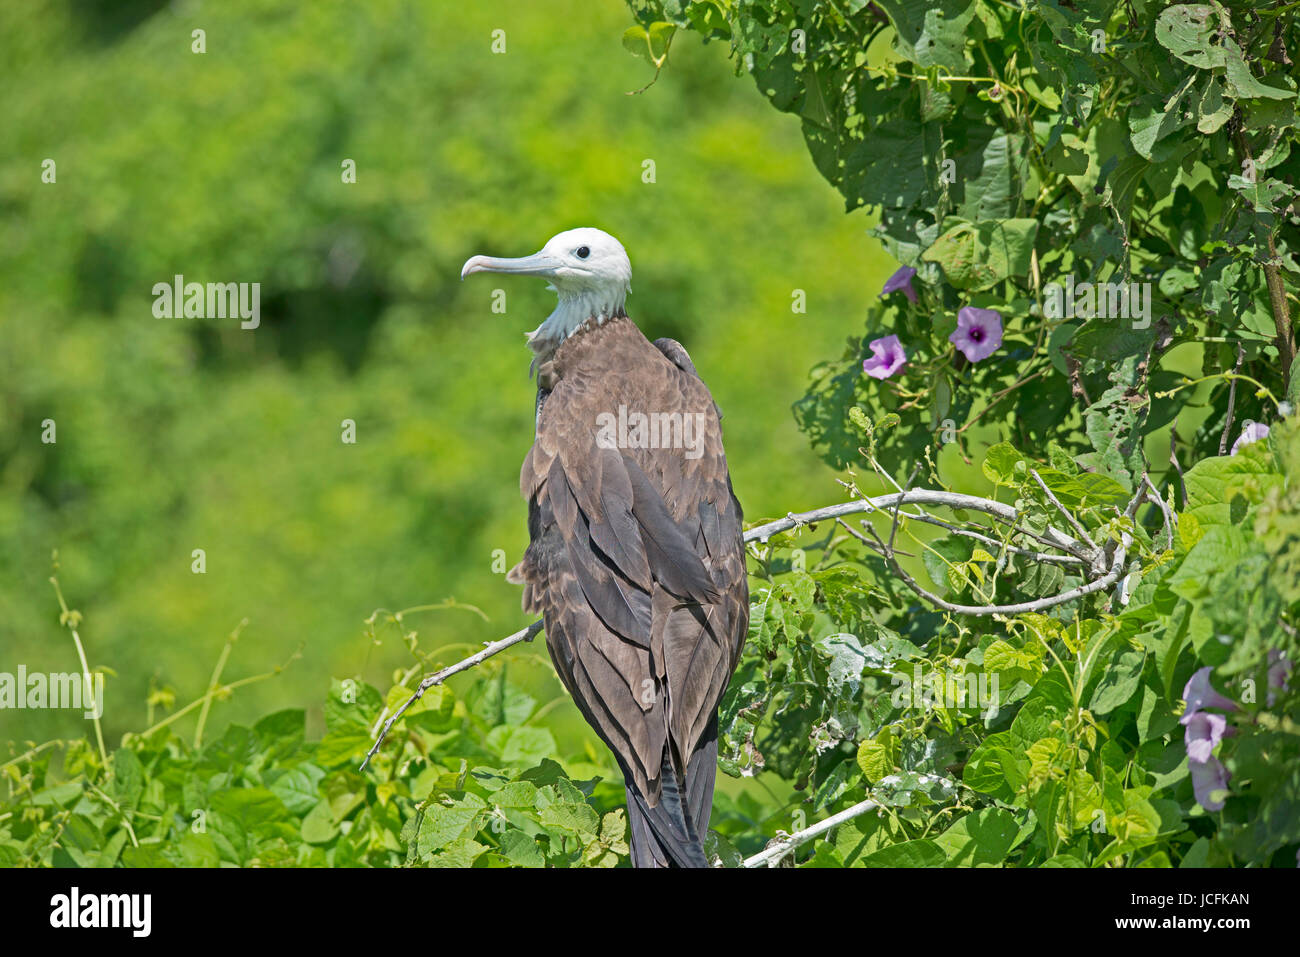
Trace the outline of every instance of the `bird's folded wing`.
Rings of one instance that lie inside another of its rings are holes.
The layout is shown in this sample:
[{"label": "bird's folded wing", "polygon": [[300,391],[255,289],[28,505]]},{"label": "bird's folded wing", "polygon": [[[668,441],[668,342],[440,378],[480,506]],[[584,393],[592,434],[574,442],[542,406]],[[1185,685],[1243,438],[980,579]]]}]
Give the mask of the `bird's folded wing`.
[{"label": "bird's folded wing", "polygon": [[[544,614],[549,645],[559,674],[583,713],[652,800],[657,800],[664,744],[671,744],[672,765],[681,771],[712,716],[736,662],[747,624],[748,610],[740,511],[728,478],[716,408],[701,380],[670,361],[641,337],[646,348],[634,376],[586,373],[583,366],[558,382],[538,419],[537,439],[521,471],[521,490],[529,501],[531,545],[511,578],[525,583],[525,606]],[[699,414],[703,432],[694,448],[612,448],[597,442],[597,415],[617,412],[620,404],[642,412]]]}]

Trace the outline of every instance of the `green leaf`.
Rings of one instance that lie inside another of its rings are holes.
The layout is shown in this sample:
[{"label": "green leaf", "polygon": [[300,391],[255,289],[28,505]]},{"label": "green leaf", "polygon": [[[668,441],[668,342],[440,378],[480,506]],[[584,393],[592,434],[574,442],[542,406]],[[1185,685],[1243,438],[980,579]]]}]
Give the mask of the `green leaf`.
[{"label": "green leaf", "polygon": [[220,856],[213,838],[208,833],[197,833],[187,830],[177,843],[177,847],[181,866],[192,868],[214,868],[220,866]]},{"label": "green leaf", "polygon": [[1095,451],[1078,457],[1079,464],[1102,473],[1115,481],[1126,490],[1131,490],[1137,474],[1141,473],[1143,450],[1141,428],[1150,405],[1150,398],[1140,386],[1144,383],[1137,381],[1127,384],[1122,381],[1130,376],[1124,370],[1131,367],[1132,363],[1127,363],[1111,376],[1113,381],[1117,379],[1121,382],[1107,390],[1085,412],[1086,433]]},{"label": "green leaf", "polygon": [[1245,534],[1240,528],[1229,526],[1211,526],[1191,550],[1167,583],[1174,593],[1191,600],[1207,597],[1213,593],[1213,584],[1220,572],[1231,570],[1249,549]]},{"label": "green leaf", "polygon": [[600,826],[600,820],[595,810],[585,803],[558,802],[548,806],[541,811],[539,819],[544,827],[556,829],[573,834],[588,840],[597,836]]},{"label": "green leaf", "polygon": [[1127,704],[1136,695],[1141,683],[1142,672],[1146,659],[1145,652],[1129,650],[1121,654],[1117,660],[1113,661],[1105,668],[1087,707],[1096,715],[1105,715]]},{"label": "green leaf", "polygon": [[1168,148],[1156,149],[1162,141],[1193,123],[1191,111],[1184,108],[1183,103],[1189,92],[1196,77],[1191,73],[1171,98],[1157,107],[1149,103],[1143,104],[1129,114],[1128,120],[1133,148],[1145,160],[1163,161],[1171,154]]},{"label": "green leaf", "polygon": [[269,772],[266,776],[270,791],[277,796],[291,813],[297,815],[305,814],[317,804],[319,797],[317,790],[319,783],[325,775],[324,770],[309,762],[305,762],[299,766],[285,770]]},{"label": "green leaf", "polygon": [[534,727],[519,727],[510,730],[501,750],[502,760],[508,764],[519,765],[536,765],[546,758],[555,756],[557,752],[556,743],[550,731],[544,728]]},{"label": "green leaf", "polygon": [[1047,868],[1083,868],[1087,866],[1076,856],[1069,854],[1057,854],[1043,862],[1042,867]]},{"label": "green leaf", "polygon": [[335,820],[340,822],[365,801],[367,786],[365,778],[354,770],[344,769],[330,774],[325,780],[320,790],[328,802]]},{"label": "green leaf", "polygon": [[1257,500],[1283,483],[1283,476],[1277,471],[1266,441],[1245,445],[1237,455],[1213,457],[1202,460],[1186,473],[1187,505],[1184,514],[1194,516],[1199,526],[1206,529],[1216,525],[1240,525],[1252,500]]},{"label": "green leaf", "polygon": [[986,289],[1007,278],[1027,276],[1039,223],[1033,219],[1007,219],[981,223],[959,222],[949,227],[923,254],[923,260],[939,264],[948,282],[956,288],[971,291]]},{"label": "green leaf", "polygon": [[882,868],[914,867],[918,868],[942,866],[948,858],[944,850],[936,841],[923,839],[908,841],[890,845],[878,851],[864,856],[860,861],[863,867]]},{"label": "green leaf", "polygon": [[328,801],[320,800],[302,820],[301,829],[302,840],[310,844],[326,844],[339,834],[339,829],[336,823]]},{"label": "green leaf", "polygon": [[1039,656],[1033,651],[1018,648],[1003,639],[997,639],[985,648],[983,663],[985,671],[999,675],[999,684],[1010,687],[1020,680],[1031,682],[1036,681],[1041,673]]},{"label": "green leaf", "polygon": [[1008,443],[1002,442],[990,447],[986,453],[982,468],[985,477],[996,485],[1016,486],[1027,477],[1028,462],[1023,455]]},{"label": "green leaf", "polygon": [[868,662],[868,650],[855,635],[847,633],[837,633],[818,639],[817,644],[829,655],[828,678],[828,691],[836,695],[846,692],[852,694],[856,694],[860,686],[862,674]]},{"label": "green leaf", "polygon": [[[1225,39],[1222,45],[1222,55],[1225,61],[1228,92],[1235,98],[1244,99],[1264,98],[1277,100],[1292,99],[1297,95],[1293,88],[1275,86],[1261,81],[1253,75],[1241,49],[1232,39]],[[1294,82],[1287,77],[1282,80],[1294,86]]]},{"label": "green leaf", "polygon": [[1026,138],[1017,134],[997,133],[980,149],[971,149],[961,155],[958,161],[957,180],[963,191],[964,199],[956,210],[961,217],[973,222],[1005,220],[1015,215],[1027,188],[1033,180]]},{"label": "green leaf", "polygon": [[545,858],[535,839],[521,830],[514,828],[510,828],[502,833],[500,840],[500,851],[510,862],[522,867],[545,867]]},{"label": "green leaf", "polygon": [[1019,821],[1009,811],[999,808],[982,808],[964,815],[933,841],[945,852],[949,866],[979,866],[998,865],[1004,862],[1012,849],[1023,837]]},{"label": "green leaf", "polygon": [[1194,66],[1205,69],[1224,65],[1222,49],[1215,43],[1215,36],[1220,28],[1215,6],[1207,4],[1177,4],[1165,8],[1156,20],[1155,33],[1157,41],[1179,59]]},{"label": "green leaf", "polygon": [[488,812],[486,803],[474,793],[468,793],[459,799],[444,804],[434,803],[426,807],[417,840],[417,854],[423,857],[434,851],[449,847],[458,841],[467,840],[475,835],[486,820]]},{"label": "green leaf", "polygon": [[368,684],[350,678],[343,680],[332,679],[331,687],[324,709],[327,731],[331,734],[368,736],[371,724],[378,715],[382,707],[382,700],[377,690]]},{"label": "green leaf", "polygon": [[671,23],[660,21],[651,23],[648,27],[635,25],[626,30],[622,38],[623,47],[632,55],[649,60],[657,67],[662,66],[668,54],[669,45],[677,27]]},{"label": "green leaf", "polygon": [[328,734],[316,744],[315,759],[323,767],[333,767],[345,762],[360,762],[371,746],[372,742],[368,734]]},{"label": "green leaf", "polygon": [[1108,170],[1103,167],[1104,187],[1102,194],[1102,203],[1114,211],[1121,225],[1127,230],[1138,188],[1150,167],[1150,161],[1141,155],[1135,154],[1120,159]]},{"label": "green leaf", "polygon": [[258,720],[253,727],[254,734],[268,747],[277,742],[302,740],[305,733],[305,711],[301,709],[287,709],[274,712]]},{"label": "green leaf", "polygon": [[1039,475],[1050,490],[1067,507],[1087,508],[1109,505],[1126,506],[1131,494],[1118,482],[1109,476],[1093,473],[1067,474],[1056,469],[1039,469]]},{"label": "green leaf", "polygon": [[211,809],[231,824],[237,825],[245,834],[254,835],[265,832],[270,825],[288,820],[288,810],[275,794],[266,789],[254,787],[245,787],[218,791],[211,797]]},{"label": "green leaf", "polygon": [[873,634],[862,646],[862,652],[866,667],[881,671],[889,670],[899,661],[912,659],[921,656],[921,649],[910,641],[900,637],[890,629],[877,625],[873,621],[869,626]]},{"label": "green leaf", "polygon": [[998,732],[987,737],[971,756],[962,774],[963,783],[974,790],[1010,802],[1027,779],[1028,762],[1023,749],[1016,745],[1008,732]]},{"label": "green leaf", "polygon": [[1207,866],[1210,843],[1208,839],[1200,836],[1192,845],[1183,856],[1179,864],[1179,868],[1203,868]]},{"label": "green leaf", "polygon": [[464,837],[447,845],[429,859],[429,866],[461,869],[471,867],[474,863],[489,848],[468,837]]},{"label": "green leaf", "polygon": [[145,784],[145,773],[144,768],[135,752],[125,748],[120,748],[113,753],[112,762],[114,776],[109,791],[122,810],[133,810],[138,806]]},{"label": "green leaf", "polygon": [[254,857],[260,844],[266,840],[295,834],[297,830],[289,825],[290,815],[282,802],[271,792],[265,788],[246,787],[218,791],[211,796],[208,827],[223,856],[238,864],[246,864]]},{"label": "green leaf", "polygon": [[536,806],[538,795],[538,787],[527,781],[515,781],[509,783],[492,794],[491,800],[493,804],[505,808],[531,809]]},{"label": "green leaf", "polygon": [[1233,104],[1223,98],[1223,88],[1214,75],[1205,76],[1201,92],[1196,102],[1196,124],[1198,132],[1211,135],[1221,129],[1233,113]]},{"label": "green leaf", "polygon": [[856,760],[868,783],[873,784],[894,771],[898,758],[897,742],[893,737],[888,728],[884,728],[875,738],[862,741],[857,751]]},{"label": "green leaf", "polygon": [[967,37],[967,27],[975,16],[978,4],[972,0],[879,0],[878,6],[886,13],[895,30],[894,49],[899,55],[923,68],[942,67],[951,75],[965,75],[967,67],[965,48]]}]

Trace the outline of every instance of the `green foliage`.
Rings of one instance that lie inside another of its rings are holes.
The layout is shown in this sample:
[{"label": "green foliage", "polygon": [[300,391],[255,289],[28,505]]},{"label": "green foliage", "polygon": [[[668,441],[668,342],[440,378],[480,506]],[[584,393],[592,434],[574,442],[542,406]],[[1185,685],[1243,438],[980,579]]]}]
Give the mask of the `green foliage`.
[{"label": "green foliage", "polygon": [[[1247,3],[1175,6],[1033,3],[1023,7],[989,0],[954,0],[938,4],[841,4],[760,0],[735,4],[634,0],[630,5],[642,24],[660,21],[696,30],[704,9],[726,13],[705,35],[728,38],[738,69],[749,71],[776,108],[798,116],[818,171],[843,194],[848,210],[870,207],[880,219],[872,231],[901,265],[917,268],[918,304],[894,294],[868,313],[866,337],[814,372],[812,389],[796,409],[797,419],[827,461],[842,468],[855,460],[843,428],[848,407],[900,412],[905,423],[885,440],[904,460],[916,459],[950,424],[963,451],[971,424],[992,408],[1024,447],[1043,448],[1050,440],[1127,484],[1141,453],[1142,439],[1177,417],[1179,439],[1195,458],[1216,452],[1225,423],[1229,389],[1222,379],[1196,395],[1210,410],[1158,401],[1177,375],[1233,371],[1241,345],[1243,373],[1285,385],[1294,334],[1271,301],[1270,286],[1295,285],[1297,228],[1297,71],[1286,51],[1295,11],[1261,11]],[[998,309],[1007,324],[1002,360],[965,364],[946,340],[961,305]],[[1060,292],[1103,282],[1149,284],[1151,300],[1141,319],[1105,315],[1105,296],[1085,303]],[[910,357],[904,373],[885,387],[858,374],[868,339],[898,333]],[[1237,418],[1263,418],[1268,407],[1249,394],[1237,396]]]},{"label": "green foliage", "polygon": [[[754,549],[759,575],[750,648],[724,703],[723,770],[776,776],[793,784],[792,806],[830,814],[872,797],[881,807],[799,853],[806,866],[934,865],[1182,866],[1293,863],[1300,844],[1296,691],[1267,686],[1267,662],[1297,655],[1300,438],[1294,407],[1292,305],[1297,267],[1297,85],[1292,10],[1239,3],[1167,6],[961,0],[931,4],[629,0],[636,19],[727,41],[736,64],[781,111],[798,115],[815,165],[852,211],[866,206],[878,219],[872,232],[901,265],[915,268],[916,304],[896,292],[868,310],[866,335],[813,371],[811,390],[794,408],[797,421],[828,464],[907,476],[917,464],[932,488],[972,482],[972,465],[1030,533],[1070,518],[1109,556],[1128,550],[1114,586],[1073,601],[993,618],[931,611],[862,535],[778,536]],[[1035,562],[990,525],[981,540],[928,532],[906,519],[897,528],[906,567],[942,599],[956,604],[1010,604],[1062,593],[1097,578],[1094,568]],[[1179,696],[1192,671],[1205,666],[1240,706],[1215,754],[1231,774],[1223,811],[1207,812],[1192,791]],[[1006,336],[992,357],[971,363],[949,344],[959,307],[996,309]],[[902,340],[909,363],[885,381],[862,375],[869,341],[893,333]],[[1248,419],[1269,422],[1273,435],[1223,456]],[[1166,501],[1128,507],[1150,474]],[[887,537],[890,515],[870,520]],[[854,475],[853,494],[875,494]]]},{"label": "green foliage", "polygon": [[[0,765],[0,866],[142,867],[295,866],[613,867],[628,856],[625,810],[618,776],[584,756],[561,760],[552,733],[530,722],[539,712],[538,703],[498,670],[483,674],[462,699],[445,686],[434,686],[397,724],[387,747],[362,774],[356,770],[372,741],[371,731],[390,711],[378,690],[353,679],[335,681],[324,704],[327,731],[319,741],[306,740],[304,710],[275,711],[250,726],[229,724],[220,738],[194,748],[167,723],[130,737],[103,762],[85,741],[59,742]],[[387,694],[388,705],[405,701],[411,691],[397,684]]]},{"label": "green foliage", "polygon": [[[1269,690],[1264,667],[1270,650],[1298,651],[1294,633],[1275,624],[1297,610],[1296,578],[1281,573],[1300,557],[1295,491],[1300,477],[1300,422],[1292,419],[1234,456],[1207,458],[1187,473],[1189,500],[1170,543],[1120,515],[1127,494],[1113,481],[1097,475],[1063,475],[1002,444],[989,450],[984,468],[1014,494],[1029,528],[1059,515],[1028,472],[1033,468],[1099,543],[1131,536],[1137,556],[1126,604],[1105,593],[1047,611],[981,620],[923,613],[911,593],[886,587],[888,572],[850,536],[833,535],[822,541],[817,562],[801,550],[796,565],[779,557],[796,542],[788,535],[755,550],[766,585],[756,593],[751,646],[724,703],[722,769],[733,774],[773,773],[794,783],[796,804],[827,814],[873,797],[882,814],[856,819],[805,855],[807,866],[1049,865],[1054,866],[1293,863],[1300,833],[1295,754],[1300,753],[1299,688]],[[1183,683],[1207,663],[1242,710],[1227,717],[1237,733],[1218,752],[1232,774],[1231,794],[1221,815],[1204,812],[1193,794],[1179,713]],[[1004,551],[995,556],[977,545],[939,551],[935,587],[993,604],[1023,594],[1032,584]],[[1047,589],[1053,593],[1082,581],[1069,571]]]}]

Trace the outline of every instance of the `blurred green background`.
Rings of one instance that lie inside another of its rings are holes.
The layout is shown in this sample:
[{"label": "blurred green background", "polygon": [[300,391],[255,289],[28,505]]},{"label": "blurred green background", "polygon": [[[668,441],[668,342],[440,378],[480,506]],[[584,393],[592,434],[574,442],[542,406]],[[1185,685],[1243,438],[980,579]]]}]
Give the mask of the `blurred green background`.
[{"label": "blurred green background", "polygon": [[[517,469],[532,440],[534,391],[523,335],[549,313],[554,299],[537,280],[458,282],[459,266],[472,254],[526,255],[563,228],[595,224],[623,240],[635,270],[629,312],[648,336],[683,341],[722,409],[734,484],[749,519],[836,501],[839,491],[789,414],[813,362],[839,354],[893,266],[812,166],[795,118],[775,113],[747,78],[736,79],[723,46],[678,36],[664,77],[640,96],[653,71],[620,46],[631,16],[618,0],[548,2],[188,3],[29,0],[0,6],[0,69],[5,73],[0,174],[0,671],[72,671],[78,666],[49,582],[53,549],[93,667],[110,666],[105,723],[109,739],[144,727],[150,683],[175,689],[179,704],[201,695],[226,634],[248,617],[225,679],[266,671],[304,642],[303,658],[277,679],[245,688],[215,710],[210,726],[293,706],[319,710],[331,676],[359,675],[382,688],[411,660],[391,628],[378,648],[365,639],[363,621],[377,606],[395,609],[456,597],[491,618],[450,610],[410,620],[424,647],[480,644],[523,626],[518,590],[492,569],[495,548],[513,565],[527,541]],[[179,273],[194,282],[261,282],[261,328],[243,332],[235,320],[155,319],[151,287]],[[0,711],[0,742],[86,733],[79,714]],[[511,677],[545,700],[562,693],[539,645],[512,651]],[[586,734],[567,700],[553,712],[565,751]],[[506,289],[508,314],[491,313],[492,289]],[[57,422],[57,445],[40,443],[43,420]],[[340,422],[357,422],[357,444],[342,444]],[[206,575],[191,573],[193,549],[206,550]],[[192,30],[206,30],[206,54],[191,53]],[[807,314],[791,312],[793,290],[807,292]],[[44,159],[57,162],[57,183],[41,183]],[[356,161],[357,183],[342,183],[343,160]],[[643,160],[655,160],[656,183],[642,182]],[[505,54],[492,52],[493,30],[504,30]],[[446,647],[446,662],[469,649]]]}]

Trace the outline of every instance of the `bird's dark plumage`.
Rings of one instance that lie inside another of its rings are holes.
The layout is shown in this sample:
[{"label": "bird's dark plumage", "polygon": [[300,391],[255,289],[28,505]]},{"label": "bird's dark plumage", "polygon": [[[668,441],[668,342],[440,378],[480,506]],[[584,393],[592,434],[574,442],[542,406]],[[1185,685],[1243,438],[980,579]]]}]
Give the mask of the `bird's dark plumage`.
[{"label": "bird's dark plumage", "polygon": [[[549,649],[559,676],[589,723],[614,754],[625,776],[634,865],[706,867],[702,844],[709,822],[717,754],[717,708],[742,649],[749,615],[741,509],[731,489],[716,406],[683,347],[669,339],[650,343],[630,319],[620,316],[600,323],[588,322],[539,363],[536,439],[521,469],[521,492],[529,504],[530,546],[509,579],[525,585],[524,607],[543,615]],[[599,439],[601,414],[618,417],[621,407],[631,413],[696,415],[703,426],[697,447],[641,448],[635,438],[614,448]]]}]

